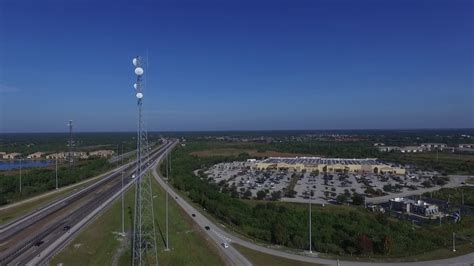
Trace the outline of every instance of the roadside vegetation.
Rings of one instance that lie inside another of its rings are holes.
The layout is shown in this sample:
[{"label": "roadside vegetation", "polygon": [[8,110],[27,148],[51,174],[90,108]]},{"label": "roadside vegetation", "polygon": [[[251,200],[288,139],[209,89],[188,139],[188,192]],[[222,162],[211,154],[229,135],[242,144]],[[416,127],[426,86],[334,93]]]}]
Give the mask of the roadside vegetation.
[{"label": "roadside vegetation", "polygon": [[323,264],[310,263],[298,261],[272,255],[256,251],[234,243],[232,246],[234,247],[254,265],[257,266],[265,266],[269,265],[276,266],[318,266]]},{"label": "roadside vegetation", "polygon": [[[238,232],[251,238],[264,242],[299,249],[308,249],[308,211],[306,207],[289,209],[288,205],[277,202],[252,201],[244,200],[242,195],[230,191],[226,193],[221,193],[218,186],[209,181],[203,176],[197,177],[192,173],[198,169],[203,169],[222,161],[244,160],[249,157],[247,153],[242,153],[237,156],[198,156],[190,154],[200,150],[210,150],[227,145],[223,142],[205,141],[187,141],[185,147],[180,147],[172,153],[172,159],[173,165],[170,183],[176,188],[185,192],[190,199],[204,208],[215,217],[231,227]],[[452,232],[455,231],[465,239],[465,243],[471,242],[474,234],[474,218],[467,218],[456,224],[446,224],[440,227],[434,225],[414,228],[412,224],[404,221],[395,220],[385,215],[372,213],[360,208],[343,206],[314,207],[312,222],[313,231],[312,245],[317,251],[332,254],[365,257],[375,256],[386,257],[400,257],[418,254],[450,246]],[[333,156],[342,157],[346,154],[356,154],[360,152],[352,149],[340,148],[341,154],[334,153]],[[238,144],[230,143],[231,147]],[[272,150],[276,147],[270,144]]]},{"label": "roadside vegetation", "polygon": [[[118,234],[121,232],[121,199],[116,200],[110,208],[76,237],[67,247],[52,259],[51,264],[56,266],[60,263],[67,265],[131,265],[131,236],[133,220],[134,196],[133,188],[126,193],[125,202],[125,230],[127,234],[126,240]],[[210,266],[225,265],[218,253],[217,248],[212,242],[207,240],[201,230],[177,204],[173,199],[169,198],[169,241],[171,251],[165,251],[165,193],[153,178],[152,185],[153,191],[158,255],[159,265],[195,265]]]},{"label": "roadside vegetation", "polygon": [[474,206],[474,187],[470,186],[462,186],[464,187],[452,188],[443,188],[439,190],[429,193],[431,192],[424,193],[423,196],[428,197],[432,197],[436,199],[445,200],[443,201],[448,201],[452,204],[461,205],[464,198],[464,205]]},{"label": "roadside vegetation", "polygon": [[[56,186],[55,171],[54,167],[45,168],[23,170],[21,178],[22,190],[20,193],[20,176],[19,171],[12,172],[11,170],[9,174],[0,174],[0,205],[4,205],[10,203],[46,192],[55,189]],[[101,158],[99,159],[95,159],[83,161],[79,161],[72,169],[67,165],[63,165],[58,168],[58,186],[61,187],[75,183],[100,174],[108,170],[113,168],[116,164],[110,164],[107,159]]]}]

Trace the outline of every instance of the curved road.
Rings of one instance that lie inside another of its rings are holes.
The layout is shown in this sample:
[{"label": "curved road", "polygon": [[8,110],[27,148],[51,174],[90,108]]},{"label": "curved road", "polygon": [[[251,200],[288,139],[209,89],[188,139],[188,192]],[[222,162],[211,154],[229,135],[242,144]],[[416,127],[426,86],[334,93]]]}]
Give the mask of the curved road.
[{"label": "curved road", "polygon": [[[203,228],[208,225],[211,230],[205,230],[209,237],[215,241],[223,251],[225,255],[229,257],[234,265],[250,265],[252,264],[234,248],[230,245],[224,249],[221,244],[224,242],[231,243],[233,242],[250,249],[260,252],[280,257],[306,262],[330,265],[337,265],[339,263],[336,260],[324,259],[316,257],[318,253],[313,253],[312,256],[299,255],[269,248],[256,244],[224,231],[217,226],[186,201],[181,198],[162,177],[160,177],[154,167],[153,174],[158,183],[171,195],[172,199],[176,201],[197,224]],[[390,262],[385,263],[369,262],[343,261],[339,261],[340,266],[347,265],[359,266],[366,265],[411,266],[443,266],[447,265],[466,266],[474,266],[474,253],[470,253],[465,255],[446,259],[430,261],[390,263]],[[195,217],[191,216],[195,213]]]}]

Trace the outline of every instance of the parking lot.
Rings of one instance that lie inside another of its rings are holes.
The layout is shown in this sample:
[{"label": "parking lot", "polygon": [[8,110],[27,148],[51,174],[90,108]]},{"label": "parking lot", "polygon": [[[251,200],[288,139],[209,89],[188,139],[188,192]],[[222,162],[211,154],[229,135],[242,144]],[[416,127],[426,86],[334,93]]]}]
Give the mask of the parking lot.
[{"label": "parking lot", "polygon": [[[362,173],[316,173],[273,170],[260,171],[255,169],[253,162],[232,162],[217,164],[204,171],[208,178],[217,184],[224,190],[239,193],[240,197],[257,198],[257,191],[263,191],[264,196],[259,199],[279,199],[283,201],[298,202],[308,202],[311,190],[313,195],[312,201],[319,204],[336,203],[338,195],[344,194],[349,202],[356,193],[365,197],[367,202],[375,202],[379,199],[387,200],[391,198],[418,194],[428,191],[439,189],[442,185],[446,187],[461,186],[466,177],[440,177],[437,172],[408,171],[406,175]],[[274,192],[279,194],[278,198],[271,197]]]}]

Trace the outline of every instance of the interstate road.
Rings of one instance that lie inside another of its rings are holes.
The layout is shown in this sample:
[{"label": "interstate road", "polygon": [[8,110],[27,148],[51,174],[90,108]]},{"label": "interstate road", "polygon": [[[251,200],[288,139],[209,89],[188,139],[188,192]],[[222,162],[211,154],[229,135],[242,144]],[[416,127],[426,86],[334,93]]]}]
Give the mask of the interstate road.
[{"label": "interstate road", "polygon": [[[329,265],[349,266],[377,265],[390,266],[444,266],[448,265],[465,266],[474,266],[474,252],[466,255],[439,260],[414,262],[387,263],[369,262],[339,261],[319,258],[317,253],[313,252],[312,256],[286,252],[266,247],[247,240],[229,232],[225,231],[208,219],[195,208],[174,191],[168,183],[153,170],[154,177],[158,182],[190,217],[202,228],[209,226],[211,230],[204,230],[210,238],[214,240],[224,252],[231,260],[233,265],[251,265],[251,263],[229,244],[229,248],[225,249],[220,245],[222,242],[235,243],[253,250],[271,255],[299,261]],[[191,216],[195,213],[195,217]]]},{"label": "interstate road", "polygon": [[[120,167],[119,170],[105,177],[99,181],[63,199],[57,201],[42,208],[3,227],[0,233],[0,265],[18,265],[30,264],[30,261],[37,258],[38,254],[43,254],[44,250],[49,248],[58,239],[70,234],[70,230],[100,207],[105,208],[104,203],[119,192],[122,188],[121,181],[121,169],[124,167]],[[160,155],[167,151],[174,143],[170,142],[153,152],[146,164],[148,169]],[[133,182],[131,176],[137,166],[131,165],[125,167],[124,184],[128,185]]]}]

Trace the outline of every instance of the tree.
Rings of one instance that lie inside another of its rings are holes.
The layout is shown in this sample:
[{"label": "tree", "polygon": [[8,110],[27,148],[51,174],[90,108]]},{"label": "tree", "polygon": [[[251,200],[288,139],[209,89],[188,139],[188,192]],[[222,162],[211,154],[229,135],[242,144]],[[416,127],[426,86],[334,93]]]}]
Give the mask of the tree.
[{"label": "tree", "polygon": [[364,202],[364,196],[361,196],[363,195],[357,193],[353,193],[352,199],[352,203],[355,205],[362,205]]},{"label": "tree", "polygon": [[391,237],[386,235],[383,239],[383,250],[384,254],[390,254],[393,249],[393,239]]},{"label": "tree", "polygon": [[373,171],[375,174],[378,174],[378,169],[376,166]]},{"label": "tree", "polygon": [[265,191],[261,190],[257,192],[257,198],[258,200],[262,200],[265,199],[265,198],[267,194]]},{"label": "tree", "polygon": [[342,204],[346,202],[347,202],[348,197],[344,194],[339,194],[336,198],[337,201]]},{"label": "tree", "polygon": [[359,236],[357,241],[358,243],[358,247],[359,253],[364,254],[368,254],[373,252],[373,244],[372,240],[366,235],[364,234],[360,236]]},{"label": "tree", "polygon": [[278,220],[274,225],[273,223],[272,238],[272,242],[276,244],[283,245],[285,245],[287,241],[288,234],[287,233],[286,227]]},{"label": "tree", "polygon": [[250,199],[251,195],[252,197],[252,193],[248,188],[243,195],[243,198],[246,199]]},{"label": "tree", "polygon": [[281,191],[275,191],[271,193],[271,199],[272,201],[276,201],[280,199],[281,197]]}]

